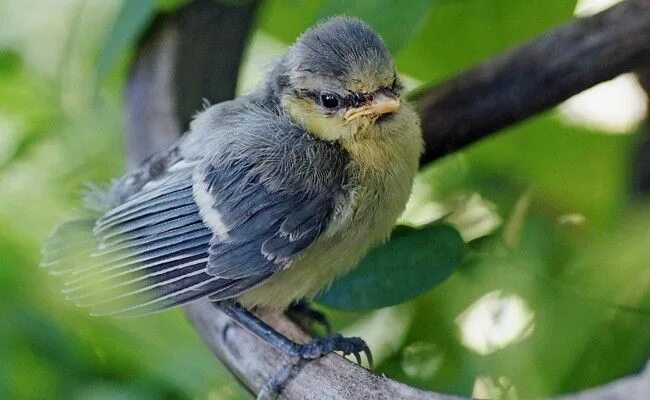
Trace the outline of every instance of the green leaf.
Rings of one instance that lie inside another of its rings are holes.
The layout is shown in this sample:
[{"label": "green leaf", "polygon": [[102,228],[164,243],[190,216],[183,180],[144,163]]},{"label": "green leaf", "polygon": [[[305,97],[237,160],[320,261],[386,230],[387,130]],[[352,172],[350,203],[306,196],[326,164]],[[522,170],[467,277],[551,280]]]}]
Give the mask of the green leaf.
[{"label": "green leaf", "polygon": [[190,3],[193,0],[155,0],[155,5],[157,10],[165,12],[169,12],[173,11]]},{"label": "green leaf", "polygon": [[155,9],[155,5],[153,0],[125,0],[117,16],[110,32],[103,43],[101,52],[97,62],[95,74],[97,87],[102,82],[111,68],[123,53],[126,48],[139,36],[148,24],[153,16]]},{"label": "green leaf", "polygon": [[425,292],[447,278],[459,265],[462,261],[467,249],[466,245],[456,230],[446,225],[431,225],[418,229],[402,226],[397,228],[391,239],[387,244],[372,251],[365,257],[357,268],[347,275],[335,281],[328,290],[316,300],[322,304],[340,309],[353,310],[371,309],[389,306],[407,301]]},{"label": "green leaf", "polygon": [[307,2],[295,0],[270,0],[265,2],[260,13],[259,23],[262,30],[280,40],[287,43],[293,42],[296,38],[300,34],[314,23],[317,19],[317,13],[322,7],[325,2],[324,0],[315,0]]},{"label": "green leaf", "polygon": [[341,14],[358,17],[368,23],[381,34],[386,44],[393,54],[397,53],[413,39],[425,25],[431,10],[436,2],[431,0],[419,0],[411,1],[406,8],[403,2],[395,0],[381,0],[377,1],[367,0],[356,1],[334,0],[317,0],[309,2],[289,1],[285,0],[281,1],[270,1],[263,11],[262,28],[269,33],[289,43],[293,42],[302,32],[323,18]]},{"label": "green leaf", "polygon": [[430,0],[418,0],[410,1],[406,7],[403,1],[393,0],[361,0],[357,1],[331,0],[324,4],[319,16],[323,18],[338,15],[345,15],[357,17],[365,21],[381,34],[385,43],[393,54],[397,53],[414,38],[424,25],[435,2]]},{"label": "green leaf", "polygon": [[[521,43],[572,18],[575,1],[565,0],[534,0],[524,1],[502,0],[450,0],[438,1],[430,13],[419,34],[401,51],[396,60],[398,68],[401,72],[427,82],[434,81],[456,73],[511,47]],[[411,3],[406,7],[402,4],[403,8],[412,8]]]}]

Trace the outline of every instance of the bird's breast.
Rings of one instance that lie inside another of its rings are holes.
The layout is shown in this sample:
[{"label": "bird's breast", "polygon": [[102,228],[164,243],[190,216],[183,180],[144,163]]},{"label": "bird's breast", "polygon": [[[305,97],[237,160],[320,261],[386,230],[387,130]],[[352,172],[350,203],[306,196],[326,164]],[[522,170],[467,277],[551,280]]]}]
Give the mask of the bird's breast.
[{"label": "bird's breast", "polygon": [[313,297],[334,279],[352,269],[372,246],[386,239],[394,226],[396,220],[402,212],[409,197],[421,150],[421,141],[418,128],[409,134],[398,138],[384,138],[359,142],[345,148],[351,156],[347,169],[348,183],[328,227],[321,237],[305,251],[303,255],[286,269],[275,274],[261,285],[243,294],[239,299],[244,305],[283,309],[296,299]]}]

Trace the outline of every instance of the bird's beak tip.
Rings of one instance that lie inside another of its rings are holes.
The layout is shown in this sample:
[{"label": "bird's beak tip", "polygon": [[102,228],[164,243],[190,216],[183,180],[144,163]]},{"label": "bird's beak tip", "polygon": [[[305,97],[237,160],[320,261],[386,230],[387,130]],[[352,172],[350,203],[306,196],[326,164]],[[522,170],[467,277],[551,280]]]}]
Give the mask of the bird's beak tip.
[{"label": "bird's beak tip", "polygon": [[395,97],[383,95],[379,98],[372,102],[372,107],[377,115],[383,115],[381,114],[396,112],[399,108],[401,103],[399,99]]},{"label": "bird's beak tip", "polygon": [[351,109],[347,111],[344,117],[347,123],[362,116],[369,116],[378,117],[384,114],[396,112],[399,108],[401,103],[400,99],[395,97],[383,94],[378,94],[371,103],[360,107]]}]

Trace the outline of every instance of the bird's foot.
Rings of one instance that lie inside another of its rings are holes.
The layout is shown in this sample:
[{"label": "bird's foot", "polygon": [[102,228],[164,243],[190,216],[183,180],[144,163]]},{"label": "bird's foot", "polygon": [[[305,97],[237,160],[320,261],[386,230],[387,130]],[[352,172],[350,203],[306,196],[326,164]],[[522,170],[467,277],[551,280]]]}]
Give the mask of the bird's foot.
[{"label": "bird's foot", "polygon": [[286,352],[294,358],[294,359],[277,370],[258,395],[257,400],[264,400],[275,399],[286,383],[302,363],[316,359],[331,353],[339,351],[345,355],[353,354],[358,364],[361,364],[361,353],[365,354],[370,368],[373,366],[373,360],[371,352],[365,341],[358,337],[343,337],[341,334],[335,333],[322,338],[315,339],[305,344],[297,345],[293,350]]},{"label": "bird's foot", "polygon": [[257,399],[268,399],[275,398],[285,384],[299,366],[305,362],[319,358],[332,352],[341,352],[345,355],[353,354],[360,365],[361,363],[361,353],[365,354],[371,369],[373,364],[373,358],[368,346],[360,337],[344,337],[340,334],[332,334],[325,337],[315,339],[305,344],[300,344],[293,341],[284,336],[258,318],[248,310],[237,303],[232,301],[222,301],[214,304],[242,326],[279,350],[292,357],[292,361],[288,363],[278,370],[266,384]]},{"label": "bird's foot", "polygon": [[331,326],[325,314],[312,308],[306,300],[300,300],[292,303],[285,312],[287,316],[299,325],[305,330],[312,333],[311,324],[319,324],[325,331],[327,335],[331,334],[332,332]]},{"label": "bird's foot", "polygon": [[373,360],[371,352],[365,341],[358,337],[343,337],[341,334],[335,333],[322,338],[315,339],[306,344],[300,345],[297,350],[298,356],[303,359],[308,360],[315,359],[336,351],[342,352],[344,356],[353,354],[358,364],[361,364],[361,353],[365,354],[370,368],[372,368]]}]

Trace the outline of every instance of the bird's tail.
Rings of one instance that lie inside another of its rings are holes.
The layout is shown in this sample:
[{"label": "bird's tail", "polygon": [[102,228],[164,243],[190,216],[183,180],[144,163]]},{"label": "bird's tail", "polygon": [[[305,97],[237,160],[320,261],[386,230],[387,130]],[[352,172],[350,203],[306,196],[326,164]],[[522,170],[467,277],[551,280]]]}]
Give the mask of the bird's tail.
[{"label": "bird's tail", "polygon": [[95,219],[78,219],[65,222],[57,226],[45,241],[42,250],[42,260],[40,265],[48,270],[48,272],[54,275],[68,275],[73,273],[78,266],[87,264],[92,252],[97,247],[97,242],[93,234],[93,228],[95,224]]},{"label": "bird's tail", "polygon": [[[211,233],[200,221],[197,213],[193,224],[185,226],[174,226],[183,222],[178,219],[172,220],[166,231],[144,236],[143,231],[151,229],[151,225],[144,225],[134,235],[116,235],[109,238],[97,234],[96,221],[92,219],[81,219],[65,222],[56,227],[45,241],[42,252],[43,256],[41,266],[59,278],[64,296],[80,307],[88,307],[93,315],[135,316],[158,311],[191,301],[237,284],[237,281],[220,279],[206,273],[207,250]],[[139,221],[129,220],[132,225]]]}]

